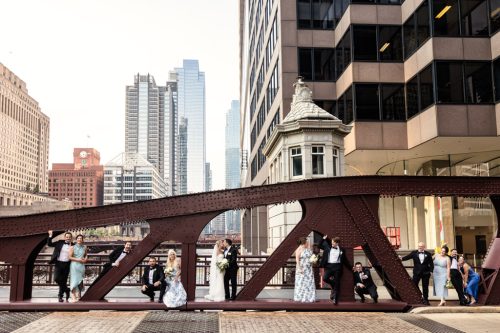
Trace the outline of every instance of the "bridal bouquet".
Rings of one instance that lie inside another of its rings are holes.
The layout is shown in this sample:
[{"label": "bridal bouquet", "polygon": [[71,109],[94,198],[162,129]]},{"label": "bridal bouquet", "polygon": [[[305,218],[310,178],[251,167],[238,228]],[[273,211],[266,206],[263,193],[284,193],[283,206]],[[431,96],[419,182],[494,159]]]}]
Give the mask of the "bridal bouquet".
[{"label": "bridal bouquet", "polygon": [[451,281],[452,280],[447,280],[445,286],[447,289],[454,289],[454,287]]},{"label": "bridal bouquet", "polygon": [[220,272],[224,272],[227,268],[229,266],[229,262],[228,260],[224,258],[224,259],[221,260],[221,261],[217,263],[217,266],[220,271]]},{"label": "bridal bouquet", "polygon": [[309,260],[313,265],[317,263],[319,259],[319,256],[315,254],[312,254]]},{"label": "bridal bouquet", "polygon": [[168,278],[172,278],[174,274],[174,271],[172,267],[167,267],[164,272],[166,277]]}]

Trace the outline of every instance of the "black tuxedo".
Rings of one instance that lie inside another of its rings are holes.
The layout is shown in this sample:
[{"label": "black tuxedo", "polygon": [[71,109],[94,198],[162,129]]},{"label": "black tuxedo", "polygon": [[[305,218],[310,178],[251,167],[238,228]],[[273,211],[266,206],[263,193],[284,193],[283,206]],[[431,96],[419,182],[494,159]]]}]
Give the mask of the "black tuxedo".
[{"label": "black tuxedo", "polygon": [[343,264],[350,269],[352,269],[352,266],[347,258],[345,249],[339,246],[340,253],[336,262],[332,263],[328,262],[332,248],[330,240],[323,239],[319,246],[323,249],[323,255],[320,266],[324,268],[323,281],[331,286],[331,293],[330,298],[336,303],[340,294],[340,284],[342,273]]},{"label": "black tuxedo", "polygon": [[113,264],[120,256],[124,251],[124,247],[123,245],[118,247],[113,251],[109,254],[108,259],[109,257],[109,262],[105,264],[104,265],[102,270],[99,275],[93,282],[91,286],[98,282],[113,266]]},{"label": "black tuxedo", "polygon": [[460,305],[466,305],[467,301],[464,294],[463,279],[462,274],[458,268],[458,264],[457,257],[451,257],[450,255],[450,261],[452,265],[454,264],[453,260],[457,261],[456,265],[458,269],[451,268],[450,271],[450,279],[452,283],[452,284],[456,291],[459,298]]},{"label": "black tuxedo", "polygon": [[420,280],[422,280],[422,290],[424,301],[428,303],[428,289],[431,272],[433,272],[434,266],[433,259],[431,253],[427,251],[423,251],[424,258],[423,262],[421,262],[418,250],[415,250],[403,257],[402,256],[402,261],[405,261],[411,259],[413,260],[413,280],[414,284],[418,287]]},{"label": "black tuxedo", "polygon": [[[371,298],[377,303],[378,297],[377,288],[371,276],[370,269],[364,267],[361,273],[365,276],[362,279],[360,272],[355,271],[353,274],[355,290],[360,297],[363,302],[364,300],[364,294],[370,294]],[[359,283],[364,285],[364,287],[358,286]]]},{"label": "black tuxedo", "polygon": [[[142,293],[149,296],[151,300],[154,300],[155,290],[160,290],[159,302],[162,302],[165,292],[167,284],[166,284],[164,271],[162,267],[158,264],[153,267],[155,270],[153,274],[152,284],[150,283],[149,278],[149,274],[151,270],[150,266],[145,267],[144,272],[142,278],[142,284],[146,286],[146,290],[141,290]],[[160,286],[154,286],[154,282],[155,283],[159,281],[160,282]]]},{"label": "black tuxedo", "polygon": [[[70,261],[65,262],[63,261],[59,261],[58,258],[64,245],[66,244],[65,240],[61,240],[54,242],[52,241],[52,237],[48,237],[47,242],[47,246],[54,247],[54,250],[51,257],[50,264],[54,264],[54,281],[58,284],[59,288],[58,296],[60,301],[61,301],[64,293],[66,293],[66,298],[70,297],[69,296],[69,289],[67,286],[67,282],[70,270]],[[75,243],[70,243],[67,245],[71,246]]]},{"label": "black tuxedo", "polygon": [[[237,262],[238,254],[238,250],[235,246],[231,245],[224,253],[224,258],[228,260],[228,266],[225,272],[224,277],[225,299],[236,299],[237,285],[237,278],[238,266]],[[230,293],[229,286],[229,282],[231,282],[231,296]]]}]

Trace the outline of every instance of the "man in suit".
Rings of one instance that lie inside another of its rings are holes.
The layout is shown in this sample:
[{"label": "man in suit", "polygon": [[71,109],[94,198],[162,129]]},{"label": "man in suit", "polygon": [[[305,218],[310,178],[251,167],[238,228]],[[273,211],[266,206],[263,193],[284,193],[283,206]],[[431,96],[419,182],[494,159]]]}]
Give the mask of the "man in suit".
[{"label": "man in suit", "polygon": [[53,235],[53,231],[49,229],[48,234],[47,245],[50,247],[54,247],[54,250],[52,254],[51,259],[49,263],[55,265],[54,272],[54,281],[59,285],[58,300],[59,302],[63,302],[63,294],[66,294],[66,301],[68,301],[70,291],[67,285],[68,276],[70,271],[70,266],[69,251],[71,246],[73,245],[72,240],[72,235],[69,231],[64,234],[64,240],[60,240],[55,242],[52,241]]},{"label": "man in suit", "polygon": [[425,250],[425,244],[421,241],[418,245],[418,250],[415,250],[403,257],[400,256],[400,260],[405,261],[411,259],[413,260],[413,280],[414,284],[418,287],[420,280],[422,280],[422,288],[423,300],[424,304],[429,305],[428,296],[428,291],[430,276],[433,271],[434,267],[433,261],[431,253]]},{"label": "man in suit", "polygon": [[464,306],[468,305],[468,301],[465,297],[464,292],[463,280],[462,275],[459,269],[458,262],[458,254],[456,249],[452,249],[450,258],[451,262],[450,269],[450,279],[458,295],[459,299],[460,305]]},{"label": "man in suit", "polygon": [[[238,249],[232,245],[232,239],[225,239],[224,242],[225,251],[224,252],[224,258],[228,260],[228,266],[225,272],[224,277],[225,299],[228,300],[236,300],[237,282],[237,273],[239,268],[237,263],[238,253]],[[231,295],[230,297],[229,282],[231,282]]]},{"label": "man in suit", "polygon": [[120,261],[124,259],[130,252],[132,248],[132,243],[128,240],[124,245],[120,246],[119,246],[113,251],[109,254],[108,259],[109,257],[109,262],[104,265],[102,270],[98,277],[94,280],[91,286],[98,282],[106,273],[114,267],[119,267],[119,265]]},{"label": "man in suit", "polygon": [[163,268],[157,264],[157,261],[155,257],[150,257],[148,262],[148,266],[144,270],[142,281],[143,285],[141,289],[142,293],[150,297],[150,301],[153,302],[156,290],[160,290],[159,301],[157,302],[162,303],[163,301],[163,297],[165,293],[166,289],[166,284],[164,272]]},{"label": "man in suit", "polygon": [[319,246],[324,250],[320,266],[324,268],[323,281],[331,286],[330,298],[335,305],[337,305],[340,294],[340,285],[342,273],[342,266],[345,265],[351,270],[352,266],[347,258],[345,250],[340,245],[340,237],[334,237],[331,241],[331,245],[327,238],[326,234]]},{"label": "man in suit", "polygon": [[360,262],[355,262],[355,270],[353,274],[354,280],[355,292],[360,296],[362,304],[366,301],[364,295],[368,293],[371,297],[374,303],[378,303],[378,297],[377,288],[373,281],[371,276],[370,269],[364,268]]}]

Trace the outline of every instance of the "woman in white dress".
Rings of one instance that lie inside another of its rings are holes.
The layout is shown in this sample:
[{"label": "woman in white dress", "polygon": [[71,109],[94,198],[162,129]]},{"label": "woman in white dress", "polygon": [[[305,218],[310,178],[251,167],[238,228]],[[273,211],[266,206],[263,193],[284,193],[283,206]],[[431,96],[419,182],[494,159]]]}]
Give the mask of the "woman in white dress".
[{"label": "woman in white dress", "polygon": [[309,246],[309,240],[305,237],[303,237],[298,240],[299,245],[295,252],[296,260],[296,273],[295,278],[294,301],[303,302],[315,302],[316,298],[316,293],[315,282],[312,267],[311,259],[312,253]]},{"label": "woman in white dress", "polygon": [[165,305],[169,308],[173,308],[181,306],[186,304],[187,296],[180,279],[181,271],[180,260],[176,258],[176,254],[174,250],[169,250],[165,270],[165,279],[169,287],[163,299]]},{"label": "woman in white dress", "polygon": [[207,299],[213,301],[219,302],[225,300],[224,279],[224,271],[222,271],[217,267],[217,263],[221,262],[224,258],[223,251],[223,246],[222,241],[217,241],[213,249],[213,251],[210,265],[209,286],[209,293],[204,297]]}]

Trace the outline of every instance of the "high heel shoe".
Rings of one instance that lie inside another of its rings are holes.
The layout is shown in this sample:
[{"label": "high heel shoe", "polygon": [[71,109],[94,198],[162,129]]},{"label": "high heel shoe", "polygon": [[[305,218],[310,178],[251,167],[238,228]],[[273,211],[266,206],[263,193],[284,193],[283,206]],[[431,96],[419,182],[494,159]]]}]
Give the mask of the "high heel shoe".
[{"label": "high heel shoe", "polygon": [[437,305],[440,306],[445,306],[446,305],[446,301],[442,301]]}]

